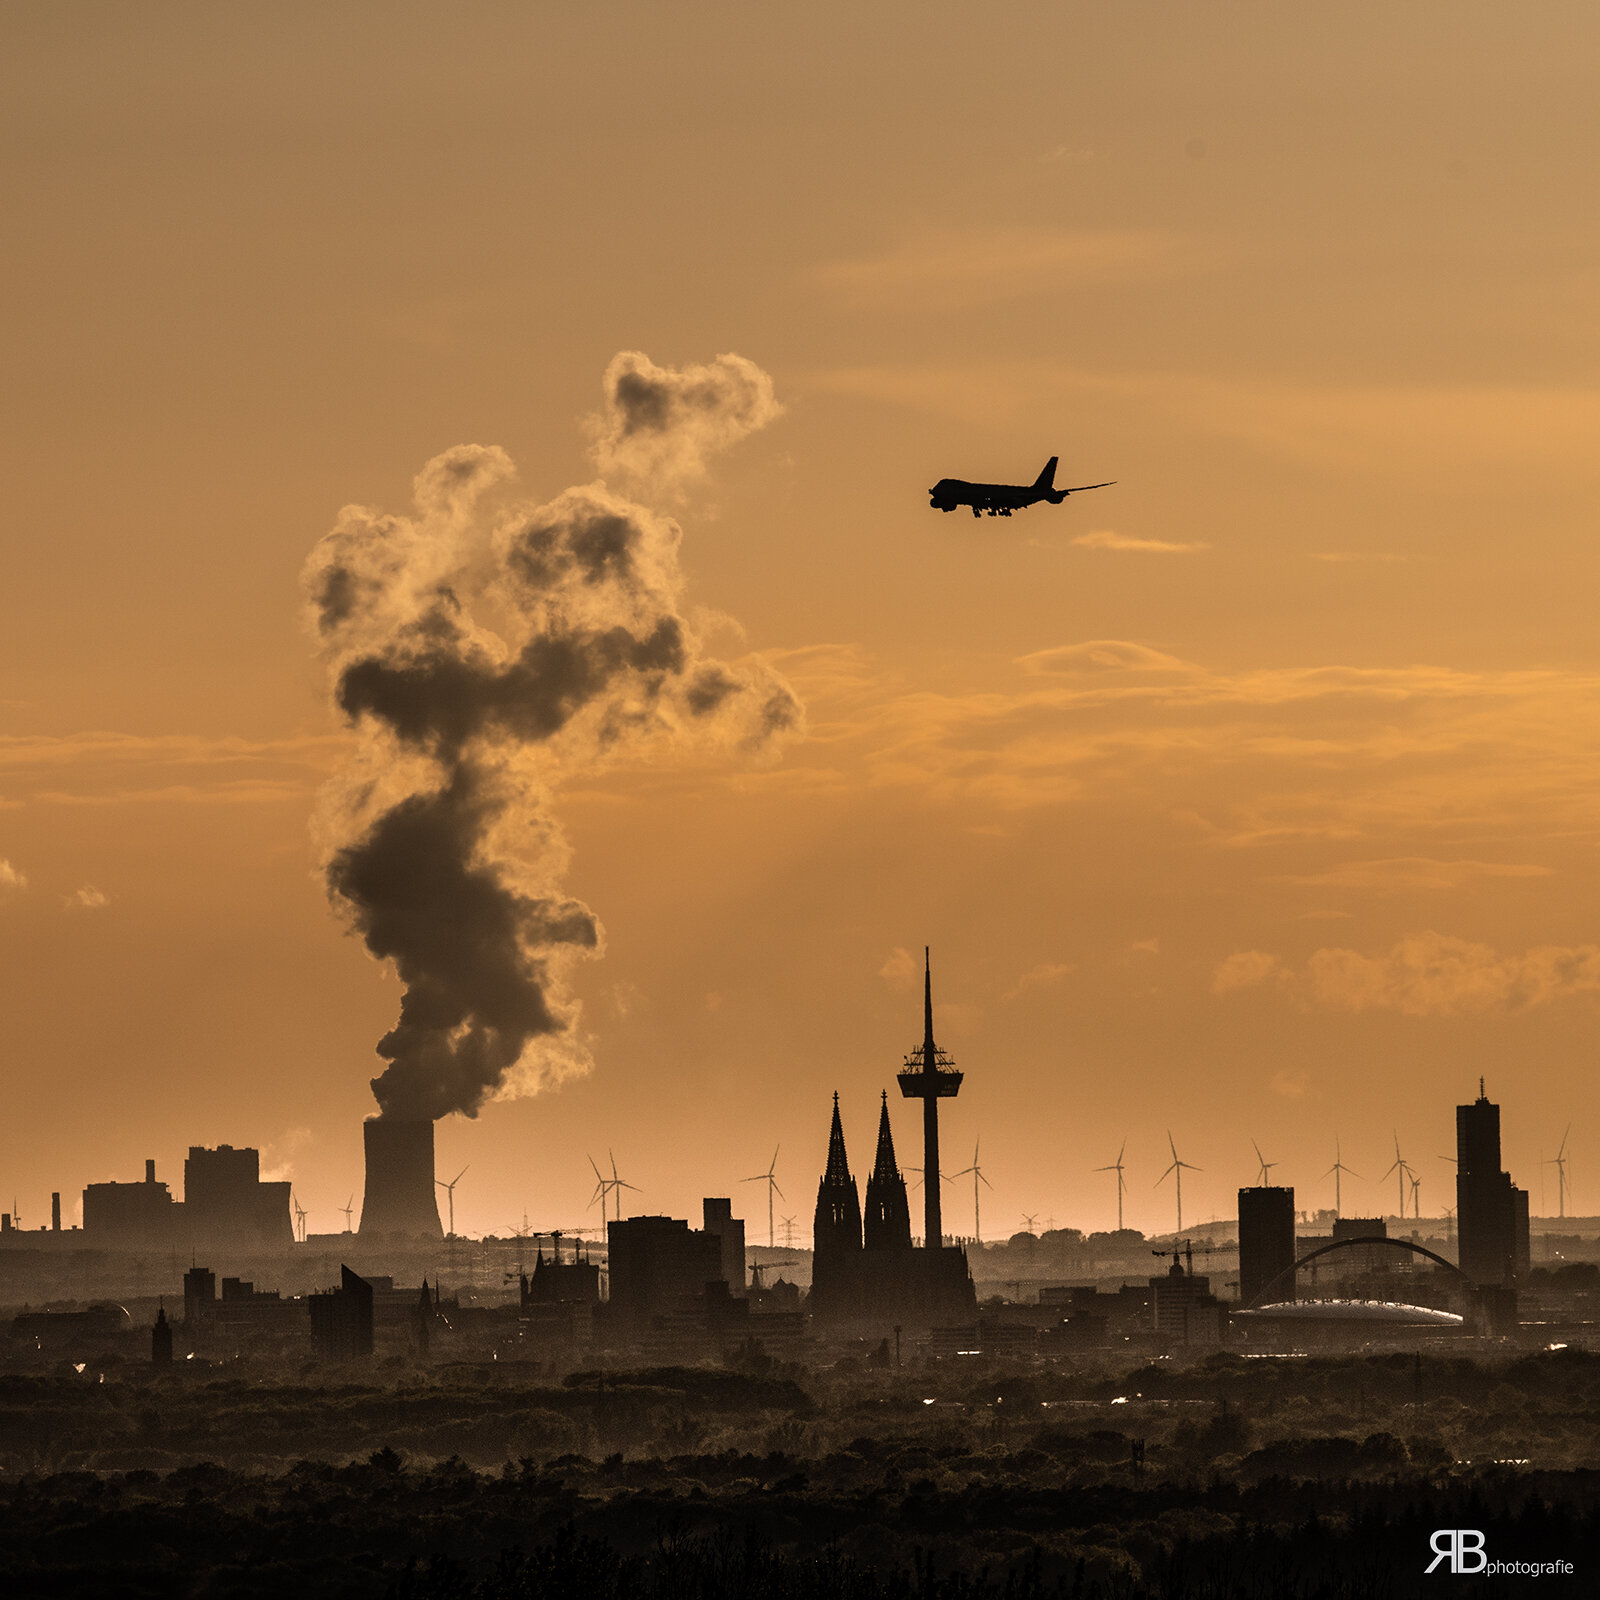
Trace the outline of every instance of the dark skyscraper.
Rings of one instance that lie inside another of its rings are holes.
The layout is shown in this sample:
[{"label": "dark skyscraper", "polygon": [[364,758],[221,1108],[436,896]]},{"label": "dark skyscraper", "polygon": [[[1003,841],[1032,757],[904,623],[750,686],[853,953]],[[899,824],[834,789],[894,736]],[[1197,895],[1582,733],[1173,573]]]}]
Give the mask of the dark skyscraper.
[{"label": "dark skyscraper", "polygon": [[838,1096],[835,1092],[826,1170],[820,1182],[814,1217],[814,1263],[820,1263],[860,1251],[862,1247],[862,1221],[859,1194],[855,1181],[849,1170],[840,1116]]},{"label": "dark skyscraper", "polygon": [[1459,1265],[1465,1274],[1480,1284],[1501,1284],[1529,1267],[1530,1246],[1526,1192],[1516,1188],[1500,1164],[1500,1106],[1488,1101],[1480,1079],[1480,1095],[1472,1104],[1457,1106]]},{"label": "dark skyscraper", "polygon": [[921,1048],[905,1057],[905,1069],[897,1076],[903,1097],[924,1101],[924,1134],[925,1248],[936,1249],[942,1247],[941,1189],[937,1100],[957,1095],[964,1076],[954,1068],[952,1060],[936,1046],[933,1036],[931,992],[931,957],[925,946],[925,1032]]},{"label": "dark skyscraper", "polygon": [[[1241,1302],[1248,1305],[1257,1294],[1295,1264],[1295,1234],[1292,1187],[1258,1186],[1238,1190],[1239,1250],[1239,1293]],[[1270,1299],[1274,1302],[1293,1300],[1295,1291],[1292,1278],[1274,1288]]]},{"label": "dark skyscraper", "polygon": [[170,1366],[173,1359],[173,1334],[171,1326],[166,1317],[163,1308],[158,1309],[157,1318],[151,1329],[151,1355],[152,1363],[157,1366]]},{"label": "dark skyscraper", "polygon": [[349,1360],[371,1356],[374,1348],[374,1295],[372,1285],[346,1266],[342,1266],[340,1288],[307,1296],[314,1350],[322,1359]]},{"label": "dark skyscraper", "polygon": [[867,1250],[906,1250],[911,1248],[909,1209],[905,1181],[898,1168],[895,1155],[885,1092],[881,1109],[875,1165],[867,1184],[864,1220],[864,1245]]}]

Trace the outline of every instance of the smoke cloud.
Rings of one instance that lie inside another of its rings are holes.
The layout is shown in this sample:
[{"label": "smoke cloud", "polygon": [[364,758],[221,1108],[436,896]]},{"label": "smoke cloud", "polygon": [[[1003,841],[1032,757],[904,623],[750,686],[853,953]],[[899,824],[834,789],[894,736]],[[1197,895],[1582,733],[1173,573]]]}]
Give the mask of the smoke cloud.
[{"label": "smoke cloud", "polygon": [[[623,761],[671,762],[694,750],[726,750],[757,758],[800,727],[801,707],[786,683],[760,661],[725,662],[709,656],[683,608],[678,523],[600,483],[571,488],[542,506],[500,494],[515,468],[499,448],[464,444],[429,461],[415,481],[411,515],[348,506],[310,555],[303,576],[311,627],[328,662],[335,704],[359,737],[349,763],[325,794],[318,818],[328,893],[376,957],[392,964],[404,987],[398,1023],[376,1046],[388,1065],[372,1082],[383,1114],[417,1119],[475,1113],[492,1094],[533,1090],[590,1064],[568,980],[573,962],[602,953],[603,931],[593,911],[560,891],[568,853],[553,804],[564,779]],[[778,414],[769,376],[738,355],[684,370],[660,369],[639,353],[622,353],[608,366],[594,455],[640,491],[676,493],[708,460]]]},{"label": "smoke cloud", "polygon": [[601,473],[676,494],[705,475],[707,459],[782,414],[769,376],[752,362],[735,354],[719,355],[712,363],[680,369],[659,368],[640,352],[630,351],[615,355],[604,374],[604,411],[589,419],[593,457]]}]

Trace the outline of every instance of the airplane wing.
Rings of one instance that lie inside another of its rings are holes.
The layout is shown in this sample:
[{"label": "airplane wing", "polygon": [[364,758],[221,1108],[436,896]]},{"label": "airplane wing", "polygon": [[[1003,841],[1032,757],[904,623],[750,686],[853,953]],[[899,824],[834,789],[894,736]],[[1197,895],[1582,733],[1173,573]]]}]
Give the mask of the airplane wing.
[{"label": "airplane wing", "polygon": [[1118,480],[1109,480],[1109,481],[1092,485],[1076,486],[1058,492],[1067,494],[1114,485]]}]

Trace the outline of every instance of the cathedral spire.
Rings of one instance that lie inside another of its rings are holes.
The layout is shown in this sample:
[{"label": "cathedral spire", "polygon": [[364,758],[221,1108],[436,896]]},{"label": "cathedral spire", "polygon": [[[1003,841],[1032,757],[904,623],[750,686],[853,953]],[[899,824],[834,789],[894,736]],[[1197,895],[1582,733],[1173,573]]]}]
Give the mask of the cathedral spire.
[{"label": "cathedral spire", "polygon": [[911,1246],[909,1209],[904,1179],[898,1168],[895,1155],[885,1093],[882,1100],[875,1166],[867,1185],[864,1218],[864,1243],[867,1250],[909,1250]]},{"label": "cathedral spire", "polygon": [[840,1114],[838,1093],[834,1092],[832,1119],[824,1183],[851,1183]]},{"label": "cathedral spire", "polygon": [[837,1093],[835,1092],[826,1169],[819,1185],[813,1232],[816,1259],[857,1252],[862,1248],[862,1220],[859,1193],[848,1166]]},{"label": "cathedral spire", "polygon": [[883,1092],[875,1164],[873,1174],[873,1180],[886,1181],[901,1178],[896,1160],[887,1108],[887,1091]]}]

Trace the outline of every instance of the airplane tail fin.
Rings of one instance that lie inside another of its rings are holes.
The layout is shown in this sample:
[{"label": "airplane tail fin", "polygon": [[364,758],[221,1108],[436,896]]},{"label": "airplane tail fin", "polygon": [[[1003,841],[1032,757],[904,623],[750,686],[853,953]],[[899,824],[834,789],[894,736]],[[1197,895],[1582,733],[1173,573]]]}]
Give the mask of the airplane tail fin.
[{"label": "airplane tail fin", "polygon": [[1037,489],[1049,490],[1053,488],[1053,481],[1059,458],[1052,456],[1041,471],[1033,486]]}]

